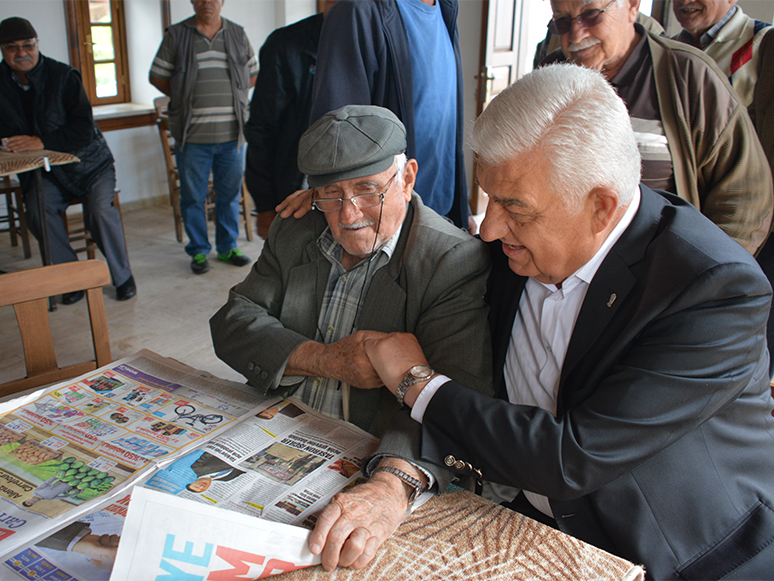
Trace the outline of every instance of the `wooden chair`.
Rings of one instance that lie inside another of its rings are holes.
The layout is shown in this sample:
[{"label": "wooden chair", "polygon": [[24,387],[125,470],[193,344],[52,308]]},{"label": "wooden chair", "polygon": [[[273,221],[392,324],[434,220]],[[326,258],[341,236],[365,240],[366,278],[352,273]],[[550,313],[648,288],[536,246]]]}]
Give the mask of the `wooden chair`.
[{"label": "wooden chair", "polygon": [[0,218],[0,221],[7,221],[11,240],[11,247],[17,247],[20,239],[21,241],[25,260],[31,257],[31,250],[29,236],[22,199],[22,192],[18,181],[10,179],[10,176],[3,176],[0,180],[0,195],[5,195],[6,201],[7,217]]},{"label": "wooden chair", "polygon": [[[0,397],[83,374],[112,362],[110,345],[102,291],[102,287],[110,283],[109,269],[105,263],[97,260],[89,260],[47,266],[30,270],[3,274],[0,278],[0,306],[14,306],[23,346],[27,373],[26,378],[0,384]],[[60,368],[56,360],[47,311],[47,297],[79,290],[86,290],[95,358],[89,361]]]},{"label": "wooden chair", "polygon": [[[76,253],[86,253],[88,258],[92,260],[96,258],[96,254],[97,246],[90,233],[86,228],[83,219],[83,209],[80,214],[75,216],[66,214],[62,216],[64,223],[65,229],[68,235],[70,243]],[[123,223],[122,213],[119,196],[120,191],[116,191],[113,200],[113,206],[117,208],[121,217],[122,232],[126,243],[125,229]]]},{"label": "wooden chair", "polygon": [[[169,129],[168,118],[166,112],[170,97],[159,97],[153,100],[157,116],[157,123],[167,172],[170,200],[173,211],[177,241],[183,243],[183,221],[180,209],[180,180],[174,155],[175,147],[174,140]],[[249,241],[253,240],[253,235],[250,218],[250,197],[243,177],[242,186],[242,191],[240,199],[240,214],[244,222],[245,234]],[[214,221],[215,195],[211,177],[210,177],[205,207],[209,221]]]}]

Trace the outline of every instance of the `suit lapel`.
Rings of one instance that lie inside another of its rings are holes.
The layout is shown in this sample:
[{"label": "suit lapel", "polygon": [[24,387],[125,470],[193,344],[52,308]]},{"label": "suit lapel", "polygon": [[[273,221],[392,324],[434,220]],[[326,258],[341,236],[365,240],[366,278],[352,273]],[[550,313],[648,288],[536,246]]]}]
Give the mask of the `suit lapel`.
[{"label": "suit lapel", "polygon": [[[641,261],[657,229],[661,211],[666,202],[662,197],[645,186],[640,185],[641,195],[640,205],[632,222],[607,255],[594,277],[588,290],[575,325],[562,368],[557,414],[563,413],[567,406],[573,406],[569,399],[573,396],[584,397],[579,391],[584,387],[568,380],[581,363],[586,367],[595,368],[599,359],[604,355],[610,345],[605,341],[599,346],[597,342],[619,312],[623,318],[628,316],[625,311],[626,299],[638,282],[638,278],[632,270],[632,266]],[[573,393],[566,392],[568,384],[572,384]]]}]

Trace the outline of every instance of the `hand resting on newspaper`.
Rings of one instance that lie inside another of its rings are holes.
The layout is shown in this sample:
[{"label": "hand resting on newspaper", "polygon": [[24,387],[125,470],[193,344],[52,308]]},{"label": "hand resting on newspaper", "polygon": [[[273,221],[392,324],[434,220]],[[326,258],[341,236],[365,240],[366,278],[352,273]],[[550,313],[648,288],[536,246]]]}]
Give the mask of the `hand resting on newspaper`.
[{"label": "hand resting on newspaper", "polygon": [[291,353],[285,371],[285,375],[298,375],[335,378],[349,385],[363,389],[370,389],[382,387],[383,383],[374,369],[365,353],[364,342],[368,339],[376,339],[387,336],[387,334],[374,331],[357,331],[333,343],[327,344],[311,341],[303,342]]},{"label": "hand resting on newspaper", "polygon": [[[408,502],[412,489],[391,473],[380,472],[371,476],[368,482],[337,494],[319,516],[316,526],[309,540],[310,551],[315,554],[322,554],[322,567],[330,573],[337,567],[363,568],[369,563],[382,543],[395,531],[407,513]],[[409,463],[396,458],[385,458],[379,465],[397,468],[421,480],[426,487],[427,477]]]}]

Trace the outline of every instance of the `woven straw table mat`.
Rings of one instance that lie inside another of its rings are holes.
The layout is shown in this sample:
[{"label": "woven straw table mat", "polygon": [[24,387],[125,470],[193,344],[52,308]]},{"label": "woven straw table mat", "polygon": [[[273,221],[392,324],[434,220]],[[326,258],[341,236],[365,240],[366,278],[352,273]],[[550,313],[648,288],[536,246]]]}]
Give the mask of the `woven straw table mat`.
[{"label": "woven straw table mat", "polygon": [[385,543],[368,566],[358,571],[340,569],[328,574],[320,565],[272,577],[278,581],[442,580],[447,581],[489,580],[516,581],[548,580],[579,581],[603,581],[612,580],[641,581],[645,576],[642,568],[545,525],[465,491],[459,491],[435,497],[416,510]]},{"label": "woven straw table mat", "polygon": [[26,172],[44,166],[44,158],[48,157],[50,165],[63,165],[71,163],[80,162],[79,158],[71,154],[46,150],[36,150],[36,151],[21,153],[13,153],[0,151],[0,176]]}]

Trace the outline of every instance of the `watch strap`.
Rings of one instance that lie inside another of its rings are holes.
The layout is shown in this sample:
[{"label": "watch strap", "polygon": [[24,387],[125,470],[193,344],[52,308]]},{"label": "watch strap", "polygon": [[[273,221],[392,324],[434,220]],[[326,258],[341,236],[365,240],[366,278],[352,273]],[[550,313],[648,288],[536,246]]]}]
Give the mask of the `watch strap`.
[{"label": "watch strap", "polygon": [[420,480],[411,476],[403,471],[393,467],[385,466],[379,466],[370,474],[373,475],[379,472],[387,472],[392,474],[399,478],[406,484],[413,489],[408,501],[409,506],[412,506],[418,496],[423,492],[425,492],[425,488]]}]

